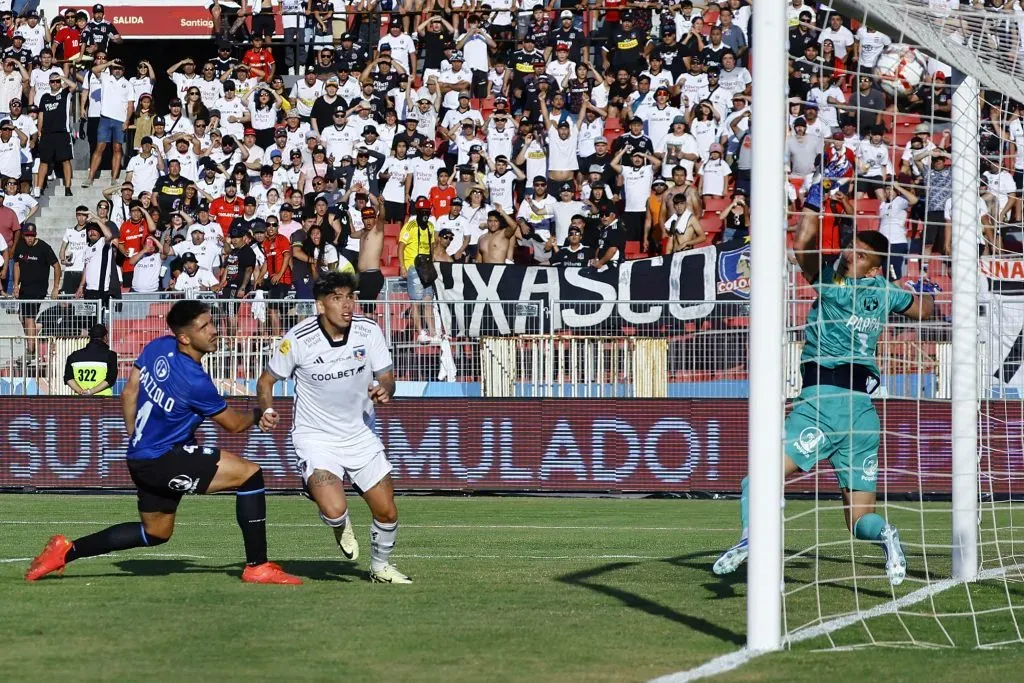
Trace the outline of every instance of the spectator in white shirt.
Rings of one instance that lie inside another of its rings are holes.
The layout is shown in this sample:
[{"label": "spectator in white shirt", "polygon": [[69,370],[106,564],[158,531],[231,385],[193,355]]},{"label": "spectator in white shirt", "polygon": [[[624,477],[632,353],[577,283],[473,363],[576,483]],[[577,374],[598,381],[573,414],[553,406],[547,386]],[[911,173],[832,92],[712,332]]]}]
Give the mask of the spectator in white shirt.
[{"label": "spectator in white shirt", "polygon": [[843,17],[837,13],[833,13],[829,19],[829,25],[819,33],[818,43],[823,43],[827,40],[831,40],[835,50],[835,56],[841,60],[846,59],[848,49],[852,48],[855,42],[854,36],[850,30],[843,25]]},{"label": "spectator in white shirt", "polygon": [[880,55],[892,42],[888,35],[878,31],[865,22],[858,29],[854,46],[854,53],[859,70],[863,73],[871,73],[875,66]]},{"label": "spectator in white shirt", "polygon": [[116,59],[111,62],[103,61],[92,68],[92,73],[100,78],[101,113],[97,135],[97,145],[92,157],[88,177],[82,187],[90,187],[97,175],[108,143],[112,145],[111,174],[112,181],[116,182],[121,172],[122,150],[128,123],[134,108],[134,100],[129,82],[124,77],[124,65]]},{"label": "spectator in white shirt", "polygon": [[389,33],[378,41],[378,53],[383,45],[388,45],[391,50],[391,59],[402,67],[407,74],[415,74],[417,65],[416,45],[411,37],[404,32],[400,22],[392,21],[389,27]]}]

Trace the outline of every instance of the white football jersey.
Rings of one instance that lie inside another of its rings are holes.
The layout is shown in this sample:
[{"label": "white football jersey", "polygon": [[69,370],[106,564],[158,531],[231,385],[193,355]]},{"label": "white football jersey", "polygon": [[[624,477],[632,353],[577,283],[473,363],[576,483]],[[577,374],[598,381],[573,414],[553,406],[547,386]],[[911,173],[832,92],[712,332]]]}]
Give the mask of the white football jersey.
[{"label": "white football jersey", "polygon": [[269,372],[279,379],[294,378],[296,396],[291,434],[294,443],[309,440],[323,441],[346,451],[355,460],[369,460],[384,448],[376,433],[374,406],[368,395],[368,390],[375,377],[392,369],[393,363],[384,334],[372,319],[354,315],[347,336],[341,341],[332,341],[321,326],[319,317],[308,318],[291,329],[284,337],[267,366]]}]

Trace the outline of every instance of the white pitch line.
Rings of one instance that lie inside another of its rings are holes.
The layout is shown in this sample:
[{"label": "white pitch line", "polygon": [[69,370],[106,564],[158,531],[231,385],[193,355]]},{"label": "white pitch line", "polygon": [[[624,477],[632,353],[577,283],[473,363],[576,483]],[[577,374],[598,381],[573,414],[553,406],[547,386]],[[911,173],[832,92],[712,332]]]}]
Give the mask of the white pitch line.
[{"label": "white pitch line", "polygon": [[[540,555],[517,555],[481,554],[471,555],[449,554],[397,554],[393,555],[397,559],[463,560],[480,559],[495,559],[504,560],[515,559],[538,560],[597,560],[620,559],[653,560],[667,560],[672,558],[665,556],[622,554],[572,555],[544,556]],[[201,555],[172,553],[151,553],[145,552],[140,557],[153,557],[175,559],[230,560],[233,558],[221,557],[213,557]],[[341,560],[340,555],[328,555],[326,556],[310,556],[281,558],[282,562],[310,560]],[[0,564],[30,562],[33,557],[21,557],[19,558],[0,558]],[[80,559],[89,560],[120,555],[120,551],[104,555]]]},{"label": "white pitch line", "polygon": [[[689,527],[621,526],[582,525],[575,526],[567,525],[461,524],[409,524],[401,523],[401,529],[445,529],[468,530],[478,529],[495,530],[542,530],[647,531],[694,533],[738,533],[738,527],[719,528],[711,527]],[[0,520],[0,525],[71,526],[98,526],[114,524],[116,520],[97,521],[69,520]],[[222,523],[202,522],[176,521],[175,527],[202,527],[229,526],[234,523],[226,521]],[[321,528],[323,523],[281,523],[269,522],[268,527],[285,528]],[[804,533],[820,531],[822,529],[786,527],[786,531]],[[948,527],[924,528],[924,532],[948,531]],[[837,533],[842,528],[836,528]]]},{"label": "white pitch line", "polygon": [[[939,581],[908,594],[901,598],[878,605],[862,613],[848,615],[796,631],[785,638],[784,647],[829,634],[868,619],[895,613],[902,609],[921,602],[964,582],[957,579],[950,578]],[[773,651],[743,649],[715,658],[695,668],[670,674],[654,679],[649,683],[686,683],[721,674],[738,668],[761,656]],[[977,581],[997,579],[1010,572],[1024,568],[1024,563],[1010,566],[985,570],[978,573]]]}]

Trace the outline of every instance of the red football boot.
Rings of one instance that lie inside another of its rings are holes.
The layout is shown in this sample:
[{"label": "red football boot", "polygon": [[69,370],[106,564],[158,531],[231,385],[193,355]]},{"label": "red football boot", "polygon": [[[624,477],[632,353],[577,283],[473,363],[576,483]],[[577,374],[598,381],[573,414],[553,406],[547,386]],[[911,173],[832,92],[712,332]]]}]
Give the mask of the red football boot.
[{"label": "red football boot", "polygon": [[64,535],[56,535],[51,537],[41,553],[33,560],[25,575],[26,581],[35,581],[52,572],[58,571],[62,574],[66,565],[65,556],[73,544]]},{"label": "red football boot", "polygon": [[286,573],[280,566],[272,562],[266,562],[261,564],[253,566],[246,566],[242,574],[242,581],[247,583],[268,584],[299,585],[303,583],[301,579]]}]

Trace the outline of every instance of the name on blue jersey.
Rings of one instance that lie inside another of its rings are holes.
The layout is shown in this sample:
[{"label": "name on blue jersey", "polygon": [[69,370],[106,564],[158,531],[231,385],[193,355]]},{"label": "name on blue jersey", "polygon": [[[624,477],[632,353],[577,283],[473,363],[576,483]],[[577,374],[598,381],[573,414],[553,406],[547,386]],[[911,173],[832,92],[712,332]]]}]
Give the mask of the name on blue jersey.
[{"label": "name on blue jersey", "polygon": [[140,369],[140,385],[149,399],[156,405],[162,408],[165,412],[169,413],[173,410],[175,403],[174,397],[166,395],[165,391],[158,383],[157,379],[148,371],[147,367]]}]

